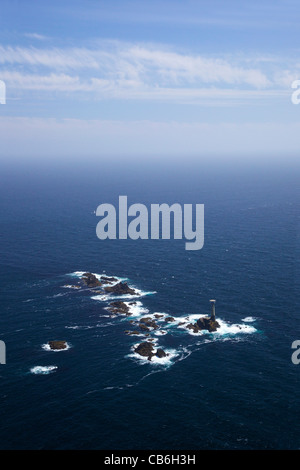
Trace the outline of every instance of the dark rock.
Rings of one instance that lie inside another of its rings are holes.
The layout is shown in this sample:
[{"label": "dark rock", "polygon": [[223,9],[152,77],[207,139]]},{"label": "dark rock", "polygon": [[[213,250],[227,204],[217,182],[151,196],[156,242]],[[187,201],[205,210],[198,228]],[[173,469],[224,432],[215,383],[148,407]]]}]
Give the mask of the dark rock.
[{"label": "dark rock", "polygon": [[168,317],[166,317],[165,320],[167,322],[171,322],[175,321],[175,318],[170,316]]},{"label": "dark rock", "polygon": [[165,315],[159,314],[156,314],[154,315],[156,319],[157,318],[158,319],[163,317]]},{"label": "dark rock", "polygon": [[158,348],[155,355],[160,358],[166,357],[167,355],[163,349],[159,348],[159,350]]},{"label": "dark rock", "polygon": [[210,332],[218,331],[217,330],[220,326],[218,322],[215,320],[214,322],[211,318],[207,317],[202,317],[198,319],[196,323],[192,324],[191,323],[186,326],[187,328],[192,329],[194,333],[198,333],[199,331],[206,330]]},{"label": "dark rock", "polygon": [[106,281],[104,282],[107,283],[117,282],[117,279],[113,277],[110,277],[102,275],[101,278],[102,281]]},{"label": "dark rock", "polygon": [[67,342],[65,341],[60,340],[58,340],[53,341],[49,341],[48,344],[52,350],[59,350],[66,349],[67,347]]},{"label": "dark rock", "polygon": [[128,335],[138,335],[142,334],[140,332],[135,330],[131,331],[130,330],[126,330],[125,333]]},{"label": "dark rock", "polygon": [[186,328],[192,329],[194,333],[198,333],[200,331],[196,323],[195,324],[191,324],[191,323],[187,325],[186,324]]},{"label": "dark rock", "polygon": [[124,302],[120,301],[114,301],[109,304],[110,306],[107,310],[115,314],[124,314],[128,316],[130,315],[130,310],[129,308]]},{"label": "dark rock", "polygon": [[102,283],[98,280],[94,274],[87,272],[83,274],[81,278],[86,285],[91,288],[95,287],[102,286]]},{"label": "dark rock", "polygon": [[151,362],[151,358],[155,355],[153,346],[150,342],[146,341],[141,343],[135,348],[135,352],[144,357],[147,357]]},{"label": "dark rock", "polygon": [[158,326],[155,322],[151,317],[145,317],[141,319],[140,318],[140,323],[144,323],[148,328],[158,329],[159,328]]},{"label": "dark rock", "polygon": [[120,295],[127,294],[135,295],[139,295],[134,289],[130,288],[126,282],[118,282],[120,283],[113,285],[115,286],[110,286],[104,287],[104,289],[106,292]]},{"label": "dark rock", "polygon": [[217,330],[220,326],[218,322],[215,320],[210,319],[212,318],[206,317],[201,317],[201,318],[197,320],[196,325],[198,326],[199,330],[208,330],[209,332],[213,332]]},{"label": "dark rock", "polygon": [[144,323],[140,323],[139,326],[139,328],[143,331],[149,331],[149,329]]}]

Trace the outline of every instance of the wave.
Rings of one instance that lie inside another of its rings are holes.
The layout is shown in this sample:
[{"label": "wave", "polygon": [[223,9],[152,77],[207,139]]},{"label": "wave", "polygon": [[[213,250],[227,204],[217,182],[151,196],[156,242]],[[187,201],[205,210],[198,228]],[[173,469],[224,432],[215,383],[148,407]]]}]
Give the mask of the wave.
[{"label": "wave", "polygon": [[240,321],[247,322],[255,322],[256,320],[256,318],[251,316],[248,316],[244,318]]},{"label": "wave", "polygon": [[38,374],[46,375],[51,373],[59,367],[52,365],[49,366],[35,366],[30,369],[30,372],[37,375]]}]

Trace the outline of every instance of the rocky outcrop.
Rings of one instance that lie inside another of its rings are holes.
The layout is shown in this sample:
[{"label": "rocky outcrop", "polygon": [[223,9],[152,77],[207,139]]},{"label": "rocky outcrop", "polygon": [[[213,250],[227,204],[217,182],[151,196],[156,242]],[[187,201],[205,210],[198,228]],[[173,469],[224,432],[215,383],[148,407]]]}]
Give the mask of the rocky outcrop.
[{"label": "rocky outcrop", "polygon": [[150,362],[153,356],[155,356],[160,358],[164,357],[168,356],[167,355],[164,350],[160,348],[155,351],[155,348],[150,342],[146,341],[141,343],[135,348],[135,352],[142,356],[147,357]]},{"label": "rocky outcrop", "polygon": [[116,301],[109,303],[110,307],[107,308],[108,311],[114,314],[121,314],[129,316],[130,314],[130,310],[127,304],[121,301]]},{"label": "rocky outcrop", "polygon": [[95,275],[89,272],[87,272],[83,274],[81,278],[86,285],[91,288],[102,286],[102,284],[97,278]]},{"label": "rocky outcrop", "polygon": [[159,348],[158,348],[156,352],[156,356],[159,358],[162,358],[167,356],[167,355],[163,349]]},{"label": "rocky outcrop", "polygon": [[105,288],[104,289],[107,293],[111,293],[119,295],[129,294],[134,295],[139,295],[134,289],[130,288],[126,282],[120,282],[112,286],[103,287]]},{"label": "rocky outcrop", "polygon": [[147,326],[145,327],[151,328],[155,330],[158,329],[158,325],[155,322],[151,317],[142,317],[144,318],[140,319],[140,323],[139,324],[141,328],[141,324]]},{"label": "rocky outcrop", "polygon": [[202,317],[198,319],[196,323],[192,324],[191,323],[187,325],[187,328],[192,329],[194,333],[198,333],[199,331],[206,330],[210,332],[215,332],[220,326],[220,324],[215,320],[210,319],[212,318],[206,317]]},{"label": "rocky outcrop", "polygon": [[175,318],[170,316],[168,317],[166,317],[165,320],[167,322],[171,322],[175,321]]},{"label": "rocky outcrop", "polygon": [[59,350],[66,349],[67,347],[67,342],[65,341],[60,340],[57,340],[53,341],[49,341],[48,344],[50,348],[50,349],[55,350]]}]

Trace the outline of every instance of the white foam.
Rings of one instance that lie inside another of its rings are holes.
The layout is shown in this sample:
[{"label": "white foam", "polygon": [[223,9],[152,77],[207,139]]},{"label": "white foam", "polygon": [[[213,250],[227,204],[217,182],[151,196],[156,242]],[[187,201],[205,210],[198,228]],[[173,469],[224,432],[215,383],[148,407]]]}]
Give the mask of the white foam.
[{"label": "white foam", "polygon": [[[170,366],[172,363],[173,359],[179,355],[179,353],[174,349],[164,349],[164,350],[167,355],[168,356],[160,358],[156,356],[152,356],[150,361],[147,356],[142,356],[134,351],[135,347],[139,344],[137,344],[133,346],[132,350],[133,352],[126,357],[128,357],[136,360],[140,363],[145,364],[165,366]],[[157,349],[153,348],[153,353],[157,353]]]},{"label": "white foam", "polygon": [[149,295],[156,293],[156,292],[147,291],[143,291],[136,289],[134,289],[136,293],[134,294],[125,294],[117,295],[112,293],[106,294],[101,294],[93,296],[91,296],[91,299],[99,301],[108,301],[119,300],[134,299]]},{"label": "white foam", "polygon": [[34,374],[41,374],[45,375],[51,373],[59,367],[52,365],[50,366],[36,366],[30,369],[30,372]]},{"label": "white foam", "polygon": [[[86,329],[90,329],[95,328],[94,326],[90,326],[86,325],[87,326],[81,325],[76,325],[74,326],[65,326],[66,329],[72,329],[77,330],[81,329],[85,330]],[[48,348],[43,348],[46,349],[48,350]]]},{"label": "white foam", "polygon": [[163,330],[159,330],[161,329],[157,330],[153,333],[157,336],[162,336],[167,334],[167,331]]},{"label": "white foam", "polygon": [[81,289],[81,287],[79,286],[66,284],[60,287],[62,287],[62,288],[77,289]]},{"label": "white foam", "polygon": [[[253,326],[242,324],[231,324],[224,321],[217,317],[217,320],[220,326],[215,332],[212,332],[212,334],[217,335],[233,335],[243,333],[249,334],[253,333],[257,331]],[[203,335],[208,333],[208,330],[202,330],[195,332],[191,329],[186,326],[190,323],[194,324],[198,319],[202,317],[206,317],[206,315],[201,315],[194,314],[184,317],[176,317],[175,319],[176,323],[184,323],[178,326],[179,329],[185,329],[190,335],[195,336]],[[251,316],[251,320],[247,321],[254,321]]]},{"label": "white foam", "polygon": [[249,317],[246,317],[240,321],[247,322],[255,322],[256,320],[256,318],[251,316],[247,316]]},{"label": "white foam", "polygon": [[253,326],[241,324],[229,324],[222,320],[218,319],[217,320],[220,325],[220,329],[219,327],[216,332],[212,333],[214,334],[223,335],[233,335],[242,333],[244,334],[248,334],[255,333],[257,330]]},{"label": "white foam", "polygon": [[[110,281],[109,283],[110,285],[114,285],[120,282],[127,280],[129,278],[123,277],[121,277],[113,275],[109,275],[105,273],[100,274],[96,273],[90,273],[92,274],[100,281],[103,276],[106,277],[108,277],[116,279],[116,281]],[[84,274],[88,271],[75,271],[75,272],[68,274],[71,276],[75,276],[81,278],[82,278],[83,274]]]},{"label": "white foam", "polygon": [[146,314],[150,311],[147,308],[143,307],[143,306],[142,302],[138,301],[135,301],[135,304],[130,305],[130,302],[125,302],[129,309],[130,317],[138,317],[144,314]]}]

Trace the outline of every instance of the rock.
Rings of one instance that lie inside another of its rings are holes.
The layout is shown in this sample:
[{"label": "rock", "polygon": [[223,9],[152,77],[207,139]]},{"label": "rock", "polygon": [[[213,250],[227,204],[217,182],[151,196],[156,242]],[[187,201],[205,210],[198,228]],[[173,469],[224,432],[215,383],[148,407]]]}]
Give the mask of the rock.
[{"label": "rock", "polygon": [[95,287],[102,286],[102,284],[97,278],[94,274],[87,272],[83,274],[81,278],[86,285],[91,288]]},{"label": "rock", "polygon": [[66,349],[67,347],[67,342],[65,341],[60,340],[58,340],[53,341],[49,341],[48,344],[50,348],[50,349],[55,350],[59,350]]},{"label": "rock", "polygon": [[151,358],[155,355],[153,346],[150,342],[146,341],[141,343],[135,348],[135,352],[140,355],[144,357],[147,357],[151,362]]},{"label": "rock", "polygon": [[115,314],[124,314],[128,316],[130,315],[130,310],[129,308],[124,302],[120,301],[114,301],[109,304],[110,306],[107,310]]},{"label": "rock", "polygon": [[140,332],[135,330],[131,331],[130,330],[126,330],[125,333],[128,335],[141,335],[141,334]]},{"label": "rock", "polygon": [[104,282],[107,283],[117,282],[117,279],[113,277],[110,277],[102,275],[101,278],[102,281],[106,281]]},{"label": "rock", "polygon": [[192,329],[194,333],[198,333],[200,331],[196,323],[195,324],[191,324],[191,323],[187,325],[186,324],[186,328]]},{"label": "rock", "polygon": [[120,295],[127,294],[136,295],[140,295],[134,289],[130,288],[126,282],[120,282],[112,286],[110,286],[104,287],[104,290],[109,293],[112,293]]},{"label": "rock", "polygon": [[215,320],[214,322],[211,318],[207,317],[202,317],[197,320],[197,322],[193,324],[189,323],[186,327],[193,330],[194,333],[198,333],[199,331],[206,330],[210,332],[218,331],[217,330],[220,326],[218,322]]},{"label": "rock", "polygon": [[163,349],[159,348],[159,350],[158,348],[155,355],[160,358],[166,357],[167,355]]},{"label": "rock", "polygon": [[149,331],[149,329],[145,324],[141,323],[140,322],[139,327],[142,331]]},{"label": "rock", "polygon": [[140,324],[142,323],[146,325],[149,328],[157,329],[159,328],[157,324],[155,322],[151,317],[145,317],[141,319],[140,320]]},{"label": "rock", "polygon": [[165,315],[159,314],[156,314],[154,315],[156,319],[157,318],[158,319],[163,317]]},{"label": "rock", "polygon": [[217,330],[220,326],[220,324],[215,320],[214,322],[211,318],[207,317],[201,317],[201,318],[197,320],[196,325],[198,326],[199,330],[208,330],[209,332],[213,332]]},{"label": "rock", "polygon": [[170,316],[168,317],[166,317],[165,320],[167,322],[171,322],[175,321],[175,318]]}]

